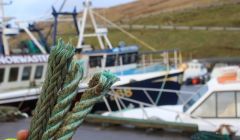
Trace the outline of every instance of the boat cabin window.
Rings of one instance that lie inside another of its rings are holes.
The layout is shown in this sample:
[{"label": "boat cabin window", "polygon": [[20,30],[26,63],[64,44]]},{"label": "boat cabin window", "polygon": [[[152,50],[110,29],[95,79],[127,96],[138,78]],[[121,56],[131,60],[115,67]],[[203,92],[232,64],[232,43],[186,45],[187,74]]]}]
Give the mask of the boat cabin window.
[{"label": "boat cabin window", "polygon": [[193,113],[194,116],[205,117],[216,117],[216,94],[213,94],[205,100]]},{"label": "boat cabin window", "polygon": [[196,94],[194,94],[194,95],[184,106],[184,111],[187,111],[189,107],[190,107],[204,95],[208,90],[208,86],[204,86],[198,90]]},{"label": "boat cabin window", "polygon": [[132,63],[137,63],[138,56],[137,53],[131,53],[131,60],[130,58],[131,62]]},{"label": "boat cabin window", "polygon": [[8,81],[10,82],[17,81],[18,77],[19,68],[13,67],[14,68],[10,68],[9,79]]},{"label": "boat cabin window", "polygon": [[5,69],[1,68],[0,71],[0,83],[3,82],[4,78],[4,75]]},{"label": "boat cabin window", "polygon": [[28,67],[24,67],[22,75],[22,80],[29,80],[30,78],[31,72],[31,68],[29,65]]},{"label": "boat cabin window", "polygon": [[222,92],[217,94],[217,116],[220,117],[236,117],[236,110],[235,97],[235,93],[233,92]]},{"label": "boat cabin window", "polygon": [[108,55],[107,58],[106,63],[106,67],[109,67],[117,65],[116,64],[116,60],[117,56],[115,55]]},{"label": "boat cabin window", "polygon": [[101,67],[102,65],[102,60],[103,56],[90,56],[89,60],[89,64],[91,68],[96,67]]},{"label": "boat cabin window", "polygon": [[212,94],[200,105],[193,111],[193,115],[201,117],[211,118],[215,117],[220,118],[233,118],[240,117],[240,92],[229,91],[226,91],[222,92],[216,92]]},{"label": "boat cabin window", "polygon": [[37,66],[35,72],[35,77],[34,75],[35,79],[41,79],[41,78],[43,74],[43,66]]},{"label": "boat cabin window", "polygon": [[137,53],[125,53],[127,54],[122,54],[120,55],[120,59],[122,59],[122,63],[125,64],[130,64],[138,62],[137,61]]}]

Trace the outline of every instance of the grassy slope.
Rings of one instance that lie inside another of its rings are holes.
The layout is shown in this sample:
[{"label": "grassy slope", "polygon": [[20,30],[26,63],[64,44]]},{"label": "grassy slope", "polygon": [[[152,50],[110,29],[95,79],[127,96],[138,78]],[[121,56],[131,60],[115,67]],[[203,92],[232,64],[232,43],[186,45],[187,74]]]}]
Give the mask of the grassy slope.
[{"label": "grassy slope", "polygon": [[[164,30],[160,30],[156,31],[152,30],[145,30],[143,31],[136,30],[132,31],[128,31],[135,35],[142,40],[148,43],[152,46],[159,50],[178,48],[182,50],[184,58],[188,58],[191,56],[195,58],[218,57],[231,57],[240,55],[240,32],[213,31],[181,31],[173,30],[175,31]],[[129,44],[140,44],[127,36],[120,32],[116,30],[110,30],[109,37],[115,47],[119,41],[123,40]],[[86,39],[86,43],[94,44],[94,46],[98,46],[97,39]],[[147,48],[141,47],[141,50],[148,50]]]},{"label": "grassy slope", "polygon": [[[148,43],[154,47],[159,50],[176,48],[180,48],[184,54],[185,57],[189,57],[191,55],[196,58],[205,57],[223,57],[240,56],[240,31],[233,32],[223,31],[187,31],[153,30],[136,30],[130,32],[135,35],[142,40]],[[166,13],[146,18],[139,19],[131,23],[140,24],[166,24],[170,23],[178,25],[211,26],[240,26],[240,5],[227,5],[223,6],[209,8],[190,10],[184,12],[178,13]],[[123,40],[129,44],[139,44],[119,31],[115,30],[110,30],[109,34],[110,39],[115,47],[119,41]],[[73,43],[76,44],[77,38],[73,37],[73,26],[60,25],[59,30],[62,33],[68,33],[65,35],[61,34],[60,36],[67,40],[71,38]],[[98,46],[96,39],[92,40],[87,39],[86,42]],[[140,48],[143,50],[147,50],[147,48]]]},{"label": "grassy slope", "polygon": [[[159,50],[176,48],[180,48],[186,57],[192,56],[196,58],[207,57],[225,57],[240,56],[240,31],[229,32],[231,31],[188,31],[172,30],[174,31],[166,30],[135,30],[130,32],[137,36],[139,38],[148,43],[154,47]],[[240,26],[240,5],[234,4],[221,6],[201,9],[188,10],[184,12],[177,13],[166,13],[155,16],[139,19],[131,23],[137,24],[166,24],[171,22],[172,24],[181,25],[207,26]],[[110,38],[115,46],[120,40],[124,40],[130,44],[139,44],[120,32],[116,30],[110,30]],[[92,43],[96,44],[96,39],[95,41],[91,41]],[[146,48],[142,48],[142,50],[147,50]]]},{"label": "grassy slope", "polygon": [[[154,47],[159,50],[171,48],[179,48],[184,52],[185,57],[189,57],[191,55],[198,58],[203,57],[225,57],[240,56],[240,31],[233,32],[225,31],[185,31],[155,30],[145,30],[143,31],[133,31],[132,33],[136,35],[141,39],[152,45]],[[158,15],[140,19],[139,19],[130,23],[139,24],[169,24],[169,23],[177,25],[203,26],[233,26],[240,27],[240,5],[236,4],[230,4],[228,5],[199,9],[188,10],[183,12],[164,13]],[[123,34],[116,31],[114,31],[110,34],[115,45],[118,39],[126,40],[126,42],[135,43],[127,37],[124,37]]]},{"label": "grassy slope", "polygon": [[125,22],[125,20],[136,18],[140,16],[146,16],[150,14],[156,14],[160,12],[175,11],[177,11],[185,9],[201,7],[207,7],[211,5],[219,5],[239,2],[239,0],[138,0],[131,3],[120,5],[113,7],[108,8],[104,10],[99,10],[103,12],[101,13],[107,16],[107,17],[113,21],[118,21]]},{"label": "grassy slope", "polygon": [[157,15],[152,16],[145,18],[141,18],[134,21],[129,22],[135,24],[168,24],[179,25],[200,26],[240,26],[240,4],[230,4],[226,5],[220,6],[206,8],[198,9],[187,10],[180,12],[164,13]]}]

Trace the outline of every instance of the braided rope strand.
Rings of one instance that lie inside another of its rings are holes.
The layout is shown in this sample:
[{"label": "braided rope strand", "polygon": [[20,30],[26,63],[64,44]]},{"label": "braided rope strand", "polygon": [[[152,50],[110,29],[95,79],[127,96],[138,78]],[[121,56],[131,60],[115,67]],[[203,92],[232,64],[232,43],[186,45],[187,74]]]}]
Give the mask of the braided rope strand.
[{"label": "braided rope strand", "polygon": [[58,44],[55,48],[53,48],[48,60],[48,68],[47,72],[41,92],[40,96],[37,103],[30,127],[30,132],[28,140],[54,140],[52,139],[68,140],[72,138],[76,130],[82,123],[87,114],[92,110],[93,106],[103,98],[109,90],[112,85],[119,79],[109,72],[105,71],[100,73],[95,74],[90,81],[88,85],[88,89],[82,94],[80,101],[77,102],[71,111],[70,111],[72,103],[75,98],[77,94],[77,90],[79,82],[83,77],[83,64],[79,61],[72,61],[75,49],[69,44],[65,45],[63,41],[59,39]]},{"label": "braided rope strand", "polygon": [[44,82],[46,82],[43,87],[42,90],[42,94],[40,95],[40,99],[37,105],[34,116],[33,117],[34,123],[31,123],[29,139],[34,140],[39,140],[41,137],[46,128],[47,122],[51,114],[51,111],[57,99],[57,95],[56,94],[61,87],[65,77],[68,68],[66,64],[70,62],[74,53],[74,49],[68,45],[64,46],[62,42],[60,42],[50,55],[49,63],[48,68],[48,72],[50,73]]},{"label": "braided rope strand", "polygon": [[64,116],[66,115],[70,108],[73,100],[76,96],[77,92],[77,88],[80,80],[82,79],[83,75],[83,69],[81,66],[81,64],[75,62],[72,64],[72,68],[71,70],[68,74],[66,79],[64,83],[64,88],[57,94],[59,95],[57,103],[52,111],[52,115],[48,122],[47,128],[43,135],[42,140],[47,140],[53,137],[53,136],[62,124]]},{"label": "braided rope strand", "polygon": [[56,134],[54,139],[63,140],[68,140],[72,138],[77,128],[80,126],[84,119],[87,115],[92,109],[95,104],[96,103],[100,101],[105,94],[107,92],[108,92],[113,83],[115,83],[118,79],[109,73],[108,72],[104,72],[100,74],[96,74],[92,79],[89,84],[89,89],[86,90],[82,96],[80,102],[77,102],[74,107],[72,111],[68,114],[67,115],[62,126]]}]

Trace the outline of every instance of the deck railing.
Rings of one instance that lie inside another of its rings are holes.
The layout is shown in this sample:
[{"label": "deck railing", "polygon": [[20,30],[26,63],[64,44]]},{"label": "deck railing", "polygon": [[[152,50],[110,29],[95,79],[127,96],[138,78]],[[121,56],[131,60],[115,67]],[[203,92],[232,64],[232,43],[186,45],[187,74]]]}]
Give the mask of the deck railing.
[{"label": "deck railing", "polygon": [[[126,101],[137,104],[140,107],[150,107],[157,106],[158,102],[158,101],[153,99],[150,94],[154,94],[149,92],[153,92],[160,95],[160,99],[163,92],[169,94],[175,94],[177,95],[179,100],[178,103],[179,104],[185,105],[192,96],[195,93],[193,92],[185,91],[166,89],[148,88],[130,87],[112,87],[111,92],[110,92],[107,94],[111,96],[110,97],[116,104],[118,108],[118,110],[126,109],[129,108],[125,105],[124,101]],[[143,91],[138,93],[144,94],[145,98],[147,99],[146,102],[142,101],[138,101],[130,98],[134,93],[134,91]],[[102,99],[104,100],[106,107],[107,107],[109,112],[112,112],[112,108],[111,108],[107,99],[106,98]],[[183,99],[187,97],[185,96],[189,96],[188,97],[187,99]]]},{"label": "deck railing", "polygon": [[139,54],[140,58],[139,60],[140,60],[139,64],[143,65],[141,66],[146,66],[150,64],[153,64],[158,63],[168,66],[166,67],[173,66],[176,68],[180,66],[181,63],[182,65],[182,58],[181,53],[179,49],[174,49],[172,50],[156,51],[148,51],[142,52]]},{"label": "deck railing", "polygon": [[[161,93],[163,92],[171,94],[174,93],[179,97],[179,105],[187,105],[187,103],[193,96],[195,92],[184,91],[176,90],[162,89],[148,88],[128,87],[112,87],[112,88],[111,92],[106,93],[110,96],[112,96],[117,105],[119,111],[126,109],[133,109],[126,107],[126,106],[123,101],[126,101],[140,105],[136,108],[140,108],[142,111],[144,116],[142,116],[144,120],[144,118],[148,120],[151,120],[147,111],[145,107],[156,107],[156,109],[170,112],[176,113],[177,115],[175,119],[177,121],[185,123],[181,118],[182,117],[187,117],[194,118],[198,120],[213,126],[216,127],[216,124],[213,124],[213,123],[198,116],[191,114],[187,114],[184,112],[173,110],[175,109],[161,108],[157,107],[156,102],[155,103],[148,93],[151,91],[153,91]],[[144,91],[143,94],[145,94],[146,98],[148,98],[151,103],[144,102],[142,101],[138,101],[122,95],[118,94],[116,90],[130,90],[139,90]],[[107,99],[105,98],[103,99],[110,113],[112,112],[112,110]],[[190,96],[186,99],[183,99],[183,96],[187,96],[186,95]]]}]

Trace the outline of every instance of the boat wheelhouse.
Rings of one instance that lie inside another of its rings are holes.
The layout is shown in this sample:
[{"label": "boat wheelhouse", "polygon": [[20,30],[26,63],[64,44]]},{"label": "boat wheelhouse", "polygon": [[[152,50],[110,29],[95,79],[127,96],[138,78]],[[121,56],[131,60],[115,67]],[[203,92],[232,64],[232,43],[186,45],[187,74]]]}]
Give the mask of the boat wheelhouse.
[{"label": "boat wheelhouse", "polygon": [[17,55],[15,56],[0,56],[0,88],[2,92],[14,89],[24,88],[34,86],[36,86],[40,87],[43,80],[44,80],[46,71],[47,69],[47,65],[48,55]]},{"label": "boat wheelhouse", "polygon": [[135,45],[130,45],[132,46],[127,46],[119,47],[111,49],[99,50],[94,50],[82,52],[82,59],[88,62],[88,64],[87,68],[89,68],[88,74],[89,73],[96,72],[96,71],[103,70],[108,70],[114,73],[120,73],[126,70],[137,68],[139,53],[139,47]]}]

